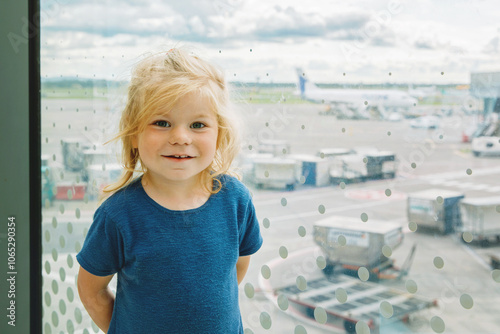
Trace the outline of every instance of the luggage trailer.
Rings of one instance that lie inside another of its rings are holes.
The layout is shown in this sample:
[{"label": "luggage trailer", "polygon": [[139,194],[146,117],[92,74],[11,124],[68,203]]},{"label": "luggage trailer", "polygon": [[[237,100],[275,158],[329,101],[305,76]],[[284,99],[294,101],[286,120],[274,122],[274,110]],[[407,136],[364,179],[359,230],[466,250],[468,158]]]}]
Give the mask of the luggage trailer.
[{"label": "luggage trailer", "polygon": [[381,279],[393,279],[400,278],[407,274],[411,266],[417,245],[413,246],[403,265],[399,268],[394,265],[395,261],[384,255],[396,248],[402,243],[404,235],[400,224],[376,220],[370,220],[363,223],[359,218],[336,216],[331,216],[315,223],[313,233],[315,242],[322,250],[326,257],[327,264],[323,271],[328,277],[340,273],[357,277],[359,268],[365,267],[369,273],[369,280],[374,281]]},{"label": "luggage trailer", "polygon": [[[307,288],[301,291],[295,284],[275,290],[275,294],[285,296],[288,300],[291,310],[296,317],[306,319],[322,327],[334,328],[338,330],[343,330],[347,333],[356,333],[356,324],[361,321],[365,323],[372,333],[381,333],[384,326],[389,326],[399,321],[408,322],[411,314],[437,305],[437,301],[424,299],[409,293],[371,282],[365,282],[345,275],[341,274],[335,276],[323,277],[307,282]],[[326,318],[315,317],[315,311],[321,308],[326,312]],[[381,306],[384,301],[384,307]]]},{"label": "luggage trailer", "polygon": [[[337,216],[332,216],[321,220],[314,224],[314,240],[326,257],[327,264],[321,275],[308,281],[306,288],[298,285],[289,285],[275,290],[275,294],[285,296],[296,316],[305,318],[323,326],[344,330],[348,333],[356,333],[356,325],[361,321],[369,328],[371,333],[380,333],[381,327],[402,321],[407,321],[412,313],[435,306],[438,302],[416,296],[411,293],[394,289],[385,284],[375,283],[382,279],[394,279],[401,278],[407,274],[411,265],[415,251],[414,245],[401,270],[393,266],[394,261],[383,255],[383,247],[397,248],[403,241],[402,227],[398,224],[374,220],[363,222],[358,218]],[[363,280],[358,279],[358,271],[362,266],[369,270],[369,277]],[[314,314],[320,307],[326,314],[326,318],[318,319]]]}]

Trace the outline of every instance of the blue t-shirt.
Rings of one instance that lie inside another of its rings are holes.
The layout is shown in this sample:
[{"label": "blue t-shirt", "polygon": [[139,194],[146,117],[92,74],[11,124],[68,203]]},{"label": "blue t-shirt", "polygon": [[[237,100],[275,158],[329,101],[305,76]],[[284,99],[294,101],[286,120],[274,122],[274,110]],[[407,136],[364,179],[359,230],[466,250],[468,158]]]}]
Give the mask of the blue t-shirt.
[{"label": "blue t-shirt", "polygon": [[230,176],[221,176],[222,189],[212,196],[199,208],[182,211],[172,211],[158,204],[147,195],[138,179],[108,198],[95,212],[94,219],[77,260],[86,271],[98,276],[107,276],[117,273],[117,287],[115,305],[108,333],[189,333],[232,334],[243,333],[238,297],[236,263],[239,257],[253,254],[260,248],[262,241],[254,207],[248,190],[240,181]]}]

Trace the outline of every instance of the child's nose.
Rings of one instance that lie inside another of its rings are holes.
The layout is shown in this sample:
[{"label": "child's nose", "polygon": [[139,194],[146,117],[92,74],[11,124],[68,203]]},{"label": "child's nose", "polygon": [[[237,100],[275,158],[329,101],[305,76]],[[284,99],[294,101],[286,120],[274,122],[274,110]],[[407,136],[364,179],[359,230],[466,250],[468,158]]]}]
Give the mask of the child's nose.
[{"label": "child's nose", "polygon": [[170,136],[169,140],[170,144],[175,145],[173,144],[182,145],[189,144],[193,141],[192,140],[189,133],[189,129],[184,128],[186,127],[177,126],[172,129],[170,133]]}]

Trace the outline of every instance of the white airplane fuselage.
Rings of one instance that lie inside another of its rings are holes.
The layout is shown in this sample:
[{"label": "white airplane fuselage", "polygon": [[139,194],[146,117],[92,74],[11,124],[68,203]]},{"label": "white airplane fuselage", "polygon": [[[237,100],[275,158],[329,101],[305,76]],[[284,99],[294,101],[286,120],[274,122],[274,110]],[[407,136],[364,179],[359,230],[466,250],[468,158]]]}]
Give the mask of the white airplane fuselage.
[{"label": "white airplane fuselage", "polygon": [[342,104],[357,108],[366,108],[375,107],[382,109],[410,108],[416,105],[417,100],[404,91],[384,89],[323,89],[308,80],[299,68],[297,72],[299,78],[298,87],[301,98],[318,103],[323,103],[333,105],[337,104]]}]

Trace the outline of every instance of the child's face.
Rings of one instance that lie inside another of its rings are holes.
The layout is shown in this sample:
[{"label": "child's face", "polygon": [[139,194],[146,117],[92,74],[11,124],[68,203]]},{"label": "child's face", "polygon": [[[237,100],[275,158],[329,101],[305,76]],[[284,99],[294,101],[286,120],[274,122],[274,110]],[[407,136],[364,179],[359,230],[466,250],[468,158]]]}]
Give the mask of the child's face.
[{"label": "child's face", "polygon": [[147,169],[150,178],[153,182],[172,183],[198,181],[201,173],[212,163],[216,150],[218,131],[218,125],[216,115],[209,108],[209,100],[195,93],[189,93],[180,99],[171,111],[158,116],[152,116],[148,121],[145,130],[132,139],[133,146],[138,149],[141,160]]}]

